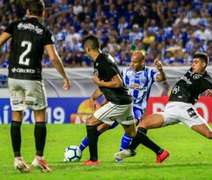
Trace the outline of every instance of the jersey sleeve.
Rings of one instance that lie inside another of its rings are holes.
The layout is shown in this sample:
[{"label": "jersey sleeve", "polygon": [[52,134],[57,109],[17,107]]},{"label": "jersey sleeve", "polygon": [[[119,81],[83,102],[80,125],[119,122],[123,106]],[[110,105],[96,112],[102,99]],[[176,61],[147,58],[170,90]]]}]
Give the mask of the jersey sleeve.
[{"label": "jersey sleeve", "polygon": [[54,41],[54,36],[52,34],[49,30],[46,30],[44,38],[44,46],[48,45],[49,44],[54,44],[55,40]]},{"label": "jersey sleeve", "polygon": [[13,35],[13,29],[15,22],[14,22],[10,24],[9,24],[5,30],[4,32],[8,33],[12,35]]},{"label": "jersey sleeve", "polygon": [[212,80],[210,76],[207,77],[203,79],[205,80],[201,81],[201,84],[203,85],[201,85],[205,90],[210,89],[212,89]]},{"label": "jersey sleeve", "polygon": [[159,71],[154,69],[152,69],[151,72],[151,77],[154,83],[156,81],[156,77],[159,73]]}]

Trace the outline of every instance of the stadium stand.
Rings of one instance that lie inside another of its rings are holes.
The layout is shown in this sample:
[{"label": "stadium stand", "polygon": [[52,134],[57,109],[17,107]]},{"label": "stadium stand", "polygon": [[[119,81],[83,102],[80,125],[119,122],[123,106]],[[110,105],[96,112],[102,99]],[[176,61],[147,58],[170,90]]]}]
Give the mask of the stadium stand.
[{"label": "stadium stand", "polygon": [[[180,66],[189,64],[193,53],[197,51],[206,52],[210,55],[210,65],[212,62],[212,3],[210,0],[127,0],[59,0],[44,0],[47,8],[46,17],[43,23],[48,24],[48,26],[54,34],[56,42],[56,47],[66,67],[85,67],[92,66],[91,60],[85,56],[82,45],[82,38],[89,34],[95,34],[100,38],[103,50],[109,53],[115,57],[117,62],[121,67],[129,64],[130,53],[136,49],[145,53],[147,64],[151,66],[154,58],[160,58],[164,65]],[[27,0],[0,0],[0,33],[4,30],[8,23],[25,17],[25,10],[27,6]],[[7,68],[8,53],[10,49],[9,43],[4,45],[0,54],[0,68]],[[48,58],[44,56],[43,63],[43,67],[52,67]]]}]

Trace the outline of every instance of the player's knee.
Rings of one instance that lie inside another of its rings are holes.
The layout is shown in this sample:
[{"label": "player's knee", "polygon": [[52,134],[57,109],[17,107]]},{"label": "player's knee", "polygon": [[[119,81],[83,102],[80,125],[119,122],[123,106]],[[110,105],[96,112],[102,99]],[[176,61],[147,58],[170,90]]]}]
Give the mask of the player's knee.
[{"label": "player's knee", "polygon": [[135,131],[127,133],[129,137],[134,138],[136,136],[137,132]]},{"label": "player's knee", "polygon": [[206,136],[208,139],[212,139],[212,131],[208,131],[206,134]]},{"label": "player's knee", "polygon": [[98,121],[94,116],[89,117],[86,121],[86,125],[89,126],[93,126],[98,125],[99,122]]}]

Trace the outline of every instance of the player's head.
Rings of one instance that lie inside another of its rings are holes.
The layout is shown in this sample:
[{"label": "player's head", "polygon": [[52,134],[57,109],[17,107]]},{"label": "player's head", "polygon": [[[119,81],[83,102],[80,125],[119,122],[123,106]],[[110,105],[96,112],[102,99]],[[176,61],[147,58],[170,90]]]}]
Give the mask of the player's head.
[{"label": "player's head", "polygon": [[88,35],[90,36],[85,37],[83,41],[83,46],[87,55],[90,57],[91,57],[91,53],[95,51],[98,51],[100,47],[99,41],[97,37],[93,35]]},{"label": "player's head", "polygon": [[195,73],[203,73],[205,72],[205,68],[206,68],[209,62],[209,57],[206,53],[200,52],[198,52],[193,55],[192,67],[192,71]]},{"label": "player's head", "polygon": [[29,2],[27,9],[27,16],[35,16],[40,17],[44,16],[45,10],[45,5],[43,1],[44,0],[33,0]]},{"label": "player's head", "polygon": [[137,71],[143,70],[142,69],[144,66],[145,57],[143,53],[140,51],[136,51],[132,53],[131,58],[130,66],[132,70]]}]

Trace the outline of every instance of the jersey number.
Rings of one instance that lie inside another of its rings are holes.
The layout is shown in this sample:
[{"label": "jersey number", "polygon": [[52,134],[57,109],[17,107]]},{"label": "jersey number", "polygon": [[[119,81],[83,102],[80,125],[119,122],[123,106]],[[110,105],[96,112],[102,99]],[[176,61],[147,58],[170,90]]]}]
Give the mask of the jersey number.
[{"label": "jersey number", "polygon": [[22,41],[21,46],[22,47],[26,48],[20,56],[19,59],[19,64],[27,66],[29,65],[30,58],[26,58],[27,54],[31,51],[32,45],[32,43],[28,41]]}]

